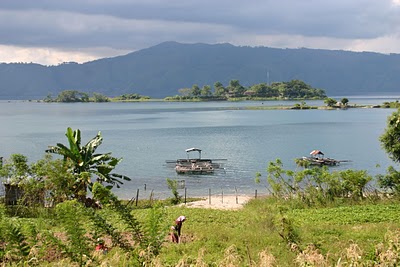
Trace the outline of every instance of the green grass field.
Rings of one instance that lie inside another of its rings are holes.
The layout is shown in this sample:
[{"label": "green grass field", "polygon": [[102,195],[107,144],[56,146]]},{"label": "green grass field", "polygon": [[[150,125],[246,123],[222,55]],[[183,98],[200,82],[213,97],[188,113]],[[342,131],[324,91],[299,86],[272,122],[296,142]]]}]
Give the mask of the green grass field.
[{"label": "green grass field", "polygon": [[[175,266],[180,260],[185,259],[186,264],[195,264],[200,259],[207,266],[263,266],[263,258],[259,255],[269,254],[271,262],[275,262],[277,266],[296,266],[296,258],[311,247],[315,248],[323,257],[323,262],[329,266],[334,266],[340,261],[343,267],[351,265],[346,255],[347,251],[357,245],[360,256],[350,262],[358,261],[374,267],[377,261],[376,254],[377,247],[388,244],[388,235],[395,235],[400,226],[400,206],[396,203],[362,204],[350,205],[328,208],[303,208],[291,209],[289,204],[271,199],[258,199],[252,201],[239,211],[230,211],[177,207],[171,207],[167,209],[167,216],[172,222],[174,217],[185,214],[188,218],[184,225],[182,237],[183,243],[179,244],[166,243],[159,258],[164,266]],[[234,261],[231,265],[224,263],[228,258]],[[284,221],[291,222],[285,225]]]},{"label": "green grass field", "polygon": [[[280,200],[269,197],[254,199],[249,202],[240,210],[219,210],[165,205],[168,201],[160,201],[156,214],[154,208],[149,208],[149,203],[143,203],[131,211],[134,218],[145,228],[157,221],[161,230],[163,242],[156,256],[143,250],[126,251],[117,246],[110,245],[108,253],[104,255],[95,255],[94,246],[90,256],[94,260],[86,260],[83,265],[64,251],[57,252],[52,242],[43,242],[41,238],[50,232],[65,237],[60,239],[67,248],[73,240],[66,241],[67,236],[80,231],[86,232],[85,237],[90,234],[93,223],[71,210],[70,223],[77,225],[63,228],[52,212],[38,214],[33,218],[9,217],[4,209],[0,220],[3,239],[7,237],[5,227],[14,228],[14,241],[19,240],[20,244],[7,245],[13,241],[0,240],[1,266],[397,266],[400,261],[400,205],[394,200],[363,201],[356,203],[344,203],[332,207],[310,208],[300,204],[295,200]],[[176,218],[181,215],[187,216],[182,229],[181,243],[177,244],[169,241],[168,230]],[[105,208],[97,211],[114,229],[118,229],[123,233],[127,230],[117,215],[111,209]],[[24,250],[22,244],[36,242],[25,254],[16,250]],[[143,257],[149,256],[145,264],[140,265],[133,257]],[[110,237],[104,234],[103,239],[110,241]]]}]

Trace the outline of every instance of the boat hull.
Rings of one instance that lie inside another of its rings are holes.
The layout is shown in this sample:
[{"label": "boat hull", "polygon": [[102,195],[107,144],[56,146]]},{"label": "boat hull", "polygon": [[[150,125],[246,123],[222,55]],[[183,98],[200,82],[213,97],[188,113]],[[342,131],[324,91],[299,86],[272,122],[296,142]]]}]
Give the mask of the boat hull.
[{"label": "boat hull", "polygon": [[329,166],[335,166],[340,164],[340,161],[334,159],[326,158],[318,158],[308,157],[304,157],[300,159],[300,160],[305,162],[311,165],[324,166],[322,165]]},{"label": "boat hull", "polygon": [[177,160],[177,163],[175,169],[178,174],[210,174],[214,173],[214,168],[211,160],[201,159],[195,160],[191,159],[193,160]]}]

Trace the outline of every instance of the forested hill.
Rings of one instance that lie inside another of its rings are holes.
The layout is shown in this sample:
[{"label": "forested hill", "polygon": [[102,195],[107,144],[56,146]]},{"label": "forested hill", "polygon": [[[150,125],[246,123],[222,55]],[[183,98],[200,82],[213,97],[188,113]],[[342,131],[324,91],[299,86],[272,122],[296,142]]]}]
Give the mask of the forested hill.
[{"label": "forested hill", "polygon": [[213,87],[215,82],[220,82],[224,85],[228,85],[229,81],[235,79],[245,86],[261,83],[268,83],[295,80],[301,80],[316,88],[324,89],[328,96],[347,95],[398,94],[400,90],[400,54],[392,54],[388,55],[368,52],[358,52],[306,49],[279,49],[263,47],[239,47],[228,44],[209,45],[205,44],[182,44],[174,42],[167,42],[123,56],[107,58],[81,64],[67,63],[56,66],[47,66],[31,63],[0,64],[0,99],[42,99],[50,94],[54,96],[64,90],[77,90],[90,93],[95,92],[110,96],[115,96],[128,93],[136,93],[156,98],[177,95],[179,89],[191,87],[195,84],[200,86],[209,85]]}]

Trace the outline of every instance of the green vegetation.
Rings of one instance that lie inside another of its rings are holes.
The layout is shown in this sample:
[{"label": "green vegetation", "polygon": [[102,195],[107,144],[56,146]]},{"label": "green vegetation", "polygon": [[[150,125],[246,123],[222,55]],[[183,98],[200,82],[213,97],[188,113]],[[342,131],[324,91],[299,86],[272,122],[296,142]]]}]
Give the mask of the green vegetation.
[{"label": "green vegetation", "polygon": [[[360,94],[360,85],[362,85],[362,92],[369,95],[379,92],[387,92],[391,95],[397,95],[399,91],[400,78],[398,68],[400,61],[397,54],[382,54],[363,52],[338,51],[300,48],[296,49],[280,49],[265,47],[234,46],[229,44],[186,44],[166,42],[123,56],[101,59],[96,61],[79,64],[72,62],[66,62],[56,66],[43,66],[33,63],[22,63],[0,64],[0,73],[5,73],[2,77],[2,96],[11,99],[30,99],[31,95],[46,96],[50,91],[59,93],[58,89],[74,89],[82,91],[90,90],[99,91],[110,96],[116,96],[129,92],[138,93],[151,96],[172,96],[176,94],[178,89],[182,87],[191,87],[195,82],[200,86],[219,80],[225,84],[231,79],[238,79],[247,85],[272,81],[288,81],[296,77],[307,80],[310,84],[318,85],[331,95],[355,95]],[[374,64],[365,64],[365,62],[374,62]]]},{"label": "green vegetation", "polygon": [[123,183],[119,179],[130,181],[130,178],[124,175],[117,174],[112,172],[122,159],[119,159],[111,156],[111,153],[100,154],[96,154],[96,150],[102,143],[103,139],[100,132],[85,145],[81,147],[81,134],[79,129],[74,131],[69,126],[65,135],[68,138],[69,148],[59,142],[56,146],[51,146],[45,151],[48,153],[53,153],[63,156],[65,164],[68,160],[73,167],[72,172],[75,177],[75,183],[71,186],[75,189],[74,198],[85,201],[86,197],[87,188],[91,189],[92,183],[92,175],[96,175],[98,182],[110,184],[109,188],[115,185],[118,187]]},{"label": "green vegetation", "polygon": [[[231,80],[227,87],[219,82],[214,83],[214,93],[210,85],[205,85],[200,88],[196,83],[190,88],[183,88],[179,90],[179,95],[167,97],[163,100],[170,101],[215,101],[228,100],[232,101],[239,100],[256,100],[299,99],[324,99],[326,96],[324,90],[314,88],[300,80],[294,80],[287,82],[275,82],[269,85],[264,83],[254,85],[247,87],[240,84],[239,80]],[[104,102],[117,101],[121,102],[130,101],[147,101],[152,98],[140,95],[135,93],[129,94],[125,94],[115,97],[108,97],[95,92],[91,98],[88,93],[73,90],[64,90],[54,99],[50,94],[42,101],[47,102]]]},{"label": "green vegetation", "polygon": [[54,99],[51,95],[47,95],[45,99],[42,100],[45,102],[62,102],[66,103],[79,102],[96,102],[101,103],[99,102],[121,101],[143,101],[151,99],[147,96],[142,96],[138,94],[126,94],[112,98],[111,98],[99,93],[93,93],[91,98],[88,93],[82,92],[75,90],[64,90]]},{"label": "green vegetation", "polygon": [[173,198],[169,199],[171,200],[171,204],[179,204],[181,201],[181,196],[179,195],[178,188],[178,181],[167,178],[167,183],[168,187],[171,191],[173,195]]},{"label": "green vegetation", "polygon": [[384,133],[380,138],[380,139],[382,146],[389,155],[392,160],[398,163],[400,163],[400,109],[397,110],[397,111],[393,113],[388,117],[387,126],[387,127]]},{"label": "green vegetation", "polygon": [[[397,111],[392,113],[388,118],[387,122],[387,126],[384,133],[380,137],[382,147],[387,153],[392,160],[397,163],[400,163],[400,107]],[[393,166],[389,166],[385,175],[378,175],[378,181],[379,185],[390,193],[396,195],[400,195],[400,171],[396,170]]]},{"label": "green vegetation", "polygon": [[201,89],[196,83],[190,88],[184,88],[179,90],[180,95],[165,98],[165,100],[171,101],[204,100],[230,100],[234,99],[245,100],[254,100],[283,99],[324,99],[326,96],[324,90],[313,88],[302,81],[298,80],[294,80],[287,82],[275,82],[270,85],[263,83],[254,85],[247,87],[242,86],[238,80],[231,80],[226,88],[222,83],[218,82],[214,83],[214,92],[213,94],[210,85],[204,85]]},{"label": "green vegetation", "polygon": [[63,91],[54,99],[50,94],[42,101],[47,102],[63,102],[67,103],[76,102],[131,102],[154,101],[188,101],[192,102],[209,101],[237,101],[252,100],[256,101],[279,100],[297,100],[302,101],[291,106],[271,106],[249,107],[245,109],[296,109],[300,110],[324,108],[325,107],[308,106],[304,100],[309,99],[323,99],[327,109],[339,108],[343,109],[347,108],[364,107],[400,108],[399,101],[391,102],[385,102],[381,105],[374,106],[356,105],[349,105],[349,98],[342,98],[340,101],[326,96],[324,90],[313,88],[302,81],[298,80],[294,80],[287,82],[275,82],[269,85],[264,83],[254,85],[247,87],[242,86],[238,80],[231,80],[228,86],[224,86],[221,82],[214,82],[214,92],[210,85],[205,85],[200,88],[196,83],[190,88],[185,88],[179,89],[179,95],[172,96],[161,99],[152,99],[148,96],[144,96],[136,93],[126,94],[114,97],[109,97],[99,93],[93,93],[91,97],[88,93],[72,90],[67,90]]},{"label": "green vegetation", "polygon": [[324,101],[325,104],[330,107],[333,107],[337,102],[335,99],[331,98],[326,98]]},{"label": "green vegetation", "polygon": [[[174,206],[166,209],[162,206],[168,202],[156,202],[151,208],[139,209],[123,204],[105,188],[95,182],[94,189],[97,198],[102,200],[103,209],[86,208],[77,201],[66,201],[60,204],[47,216],[39,215],[29,219],[21,217],[10,217],[7,207],[0,205],[2,212],[0,223],[0,237],[3,242],[0,251],[1,260],[4,266],[13,266],[18,263],[39,266],[178,266],[289,266],[396,266],[399,262],[399,228],[400,210],[397,199],[381,200],[371,198],[361,201],[345,200],[332,206],[308,206],[300,199],[293,198],[287,199],[273,197],[253,199],[241,210],[235,211],[200,209]],[[168,242],[168,226],[182,213],[188,218],[184,224],[181,244]],[[97,238],[103,238],[108,248],[108,254],[97,253],[94,248],[97,243]]]},{"label": "green vegetation", "polygon": [[69,102],[67,103],[74,102],[89,102],[89,95],[86,93],[75,90],[64,90],[54,99],[49,95],[43,100],[46,102]]},{"label": "green vegetation", "polygon": [[151,98],[147,96],[143,96],[138,94],[124,94],[120,96],[118,96],[112,99],[112,101],[143,101],[148,100]]},{"label": "green vegetation", "polygon": [[400,107],[400,103],[397,99],[396,101],[390,102],[384,102],[382,106],[382,107],[387,108],[392,108],[399,109]]}]

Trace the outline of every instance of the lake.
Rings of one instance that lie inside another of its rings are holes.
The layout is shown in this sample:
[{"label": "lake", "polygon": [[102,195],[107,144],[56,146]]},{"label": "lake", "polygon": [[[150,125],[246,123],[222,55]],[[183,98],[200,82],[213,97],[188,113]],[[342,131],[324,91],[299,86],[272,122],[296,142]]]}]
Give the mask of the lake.
[{"label": "lake", "polygon": [[[254,194],[255,190],[260,194],[266,193],[266,168],[268,163],[278,158],[282,160],[285,169],[296,169],[294,158],[307,156],[311,150],[318,149],[324,152],[326,157],[351,161],[332,168],[332,170],[350,169],[367,170],[372,175],[385,172],[386,168],[393,164],[380,146],[379,137],[385,129],[387,117],[395,110],[391,109],[374,109],[360,108],[344,110],[244,110],[239,108],[250,106],[275,105],[292,105],[300,101],[195,102],[193,103],[165,102],[111,103],[73,103],[69,104],[10,101],[0,101],[0,155],[7,159],[11,154],[18,153],[26,155],[31,163],[43,157],[48,146],[58,143],[68,144],[65,135],[67,126],[81,130],[83,145],[100,131],[104,139],[98,151],[102,153],[111,152],[113,156],[124,159],[115,171],[133,178],[131,182],[125,182],[121,189],[114,190],[118,196],[128,199],[136,196],[137,189],[140,189],[140,197],[148,197],[151,191],[157,197],[162,198],[172,196],[166,184],[167,178],[185,181],[188,196],[196,196],[207,195],[210,189],[213,194],[232,194],[237,190],[239,194]],[[202,149],[202,158],[225,159],[222,169],[211,175],[195,175],[189,176],[176,174],[173,164],[167,164],[165,160],[175,160],[179,158],[186,158],[186,148],[196,147]],[[398,98],[388,97],[348,98],[351,104],[378,104]],[[263,178],[261,184],[254,184],[256,172],[262,173]],[[308,105],[323,105],[323,101],[306,101]]]}]

